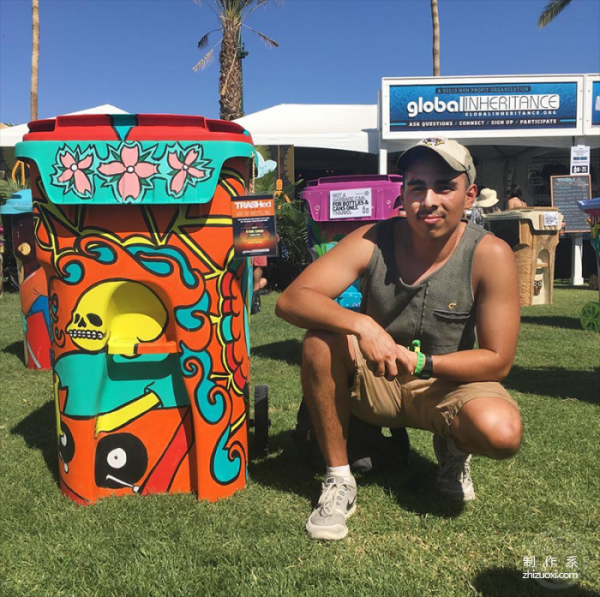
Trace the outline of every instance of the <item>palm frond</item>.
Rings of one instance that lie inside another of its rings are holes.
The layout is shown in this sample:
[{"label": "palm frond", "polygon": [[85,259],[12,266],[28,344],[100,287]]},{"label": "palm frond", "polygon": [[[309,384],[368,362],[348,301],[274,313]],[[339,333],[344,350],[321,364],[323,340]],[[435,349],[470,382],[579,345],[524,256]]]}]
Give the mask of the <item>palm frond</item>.
[{"label": "palm frond", "polygon": [[198,41],[197,46],[199,48],[203,48],[207,46],[208,44],[210,34],[220,30],[216,29],[210,31],[206,34]]},{"label": "palm frond", "polygon": [[274,40],[270,38],[264,34],[244,24],[242,24],[242,26],[250,30],[254,33],[269,47],[279,47],[280,44]]},{"label": "palm frond", "polygon": [[10,178],[5,179],[0,179],[0,204],[2,204],[14,194],[24,189],[30,188],[30,184],[29,180],[25,180],[24,184],[17,180]]},{"label": "palm frond", "polygon": [[258,0],[253,6],[251,1],[248,4],[249,10],[246,11],[245,18],[246,18],[256,10],[269,2],[279,2],[283,0]]},{"label": "palm frond", "polygon": [[543,28],[551,22],[556,17],[570,4],[572,0],[550,0],[550,1],[544,10],[541,14],[538,20],[538,27]]},{"label": "palm frond", "polygon": [[208,51],[204,56],[193,68],[194,72],[196,72],[199,70],[204,70],[214,59],[214,50],[220,41]]},{"label": "palm frond", "polygon": [[212,0],[215,5],[215,9],[210,3],[205,1],[206,0],[193,0],[197,5],[202,6],[207,6],[215,15],[215,16],[219,17],[219,6],[216,0]]}]

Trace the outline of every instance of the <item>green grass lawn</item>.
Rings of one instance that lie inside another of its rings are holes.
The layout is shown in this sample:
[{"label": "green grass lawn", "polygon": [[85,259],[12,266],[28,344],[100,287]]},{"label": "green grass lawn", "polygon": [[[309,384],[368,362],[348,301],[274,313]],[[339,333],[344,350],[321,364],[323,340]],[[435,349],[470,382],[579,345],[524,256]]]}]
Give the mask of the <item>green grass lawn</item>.
[{"label": "green grass lawn", "polygon": [[[411,430],[412,469],[359,478],[359,506],[346,541],[331,543],[309,541],[303,526],[319,491],[320,474],[306,465],[290,437],[301,393],[298,381],[302,332],[274,318],[275,293],[263,298],[263,311],[251,319],[253,383],[270,385],[271,455],[251,464],[248,488],[217,504],[199,503],[193,495],[112,498],[84,508],[63,497],[58,488],[51,373],[26,371],[21,360],[21,324],[17,295],[5,295],[0,304],[0,597],[50,596],[97,597],[246,596],[258,597],[292,595],[447,597],[458,596],[512,597],[556,595],[591,597],[600,595],[600,335],[580,330],[578,315],[584,303],[598,299],[597,293],[580,289],[556,288],[554,305],[523,308],[523,322],[515,365],[505,384],[521,407],[525,429],[522,450],[513,460],[497,462],[475,457],[472,472],[479,499],[462,507],[442,501],[435,491],[436,467],[429,433]],[[525,556],[536,556],[537,562],[555,556],[563,573],[566,556],[576,556],[582,579],[572,587],[557,591],[522,577]]]}]

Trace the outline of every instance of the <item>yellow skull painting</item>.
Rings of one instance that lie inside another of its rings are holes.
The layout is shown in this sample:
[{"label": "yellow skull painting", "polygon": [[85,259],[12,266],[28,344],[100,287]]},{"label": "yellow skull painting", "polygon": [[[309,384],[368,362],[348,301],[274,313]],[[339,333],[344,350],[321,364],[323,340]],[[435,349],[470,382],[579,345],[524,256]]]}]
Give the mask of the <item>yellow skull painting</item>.
[{"label": "yellow skull painting", "polygon": [[147,287],[140,283],[120,280],[101,283],[92,287],[82,295],[76,305],[66,331],[75,344],[84,351],[99,352],[109,343],[128,344],[132,347],[141,342],[151,342],[160,337],[164,330],[167,320],[167,312],[160,299]]}]

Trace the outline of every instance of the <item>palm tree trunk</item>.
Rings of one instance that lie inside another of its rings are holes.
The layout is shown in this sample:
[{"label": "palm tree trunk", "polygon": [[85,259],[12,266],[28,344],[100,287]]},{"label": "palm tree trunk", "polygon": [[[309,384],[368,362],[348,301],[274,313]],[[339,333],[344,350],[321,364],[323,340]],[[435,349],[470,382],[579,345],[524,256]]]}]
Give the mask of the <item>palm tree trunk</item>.
[{"label": "palm tree trunk", "polygon": [[38,76],[39,54],[39,0],[32,0],[32,44],[31,67],[31,81],[30,104],[30,119],[35,121],[38,117]]},{"label": "palm tree trunk", "polygon": [[220,117],[224,120],[233,120],[243,116],[242,103],[242,78],[241,63],[238,46],[239,44],[240,22],[230,27],[223,29],[223,37],[220,50],[220,61],[221,69],[219,81],[219,89]]},{"label": "palm tree trunk", "polygon": [[431,0],[431,10],[433,30],[433,76],[440,76],[440,32],[439,23],[438,0]]}]

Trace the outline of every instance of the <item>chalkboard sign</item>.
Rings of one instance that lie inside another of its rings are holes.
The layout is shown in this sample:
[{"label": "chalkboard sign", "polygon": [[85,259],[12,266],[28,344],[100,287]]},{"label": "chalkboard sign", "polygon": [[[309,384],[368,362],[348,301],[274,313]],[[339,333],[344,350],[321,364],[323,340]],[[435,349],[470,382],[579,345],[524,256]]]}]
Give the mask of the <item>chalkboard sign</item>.
[{"label": "chalkboard sign", "polygon": [[557,208],[561,212],[566,223],[566,233],[574,233],[589,232],[588,215],[581,211],[576,203],[581,200],[587,200],[591,198],[591,180],[589,175],[574,175],[570,176],[551,176],[551,193],[552,205]]}]

